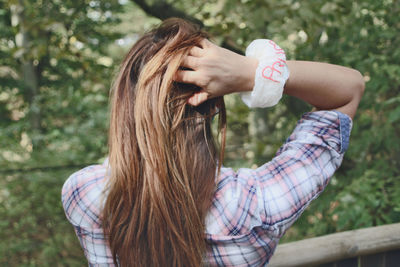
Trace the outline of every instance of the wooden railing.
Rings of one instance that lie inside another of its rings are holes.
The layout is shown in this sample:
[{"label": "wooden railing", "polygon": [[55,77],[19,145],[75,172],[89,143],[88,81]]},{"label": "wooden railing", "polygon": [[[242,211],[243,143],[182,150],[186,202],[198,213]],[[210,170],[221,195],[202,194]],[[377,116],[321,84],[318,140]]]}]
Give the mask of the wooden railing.
[{"label": "wooden railing", "polygon": [[338,267],[400,267],[400,223],[362,229],[332,234],[279,245],[268,266],[269,267],[309,266]]}]

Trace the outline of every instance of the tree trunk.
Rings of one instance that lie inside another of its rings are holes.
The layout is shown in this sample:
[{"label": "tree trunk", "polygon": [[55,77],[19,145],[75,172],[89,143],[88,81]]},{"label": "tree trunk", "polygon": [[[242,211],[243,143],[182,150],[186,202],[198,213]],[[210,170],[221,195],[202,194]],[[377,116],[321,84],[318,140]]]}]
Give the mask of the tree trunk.
[{"label": "tree trunk", "polygon": [[31,42],[26,25],[27,23],[24,17],[24,5],[22,0],[17,3],[11,6],[12,22],[12,26],[17,27],[18,25],[18,32],[15,38],[17,47],[22,50],[22,54],[20,62],[21,66],[20,65],[21,76],[23,80],[25,100],[29,103],[29,117],[31,130],[36,133],[41,133],[41,112],[39,102],[39,80],[37,68],[34,63],[34,60],[28,55],[31,48]]}]

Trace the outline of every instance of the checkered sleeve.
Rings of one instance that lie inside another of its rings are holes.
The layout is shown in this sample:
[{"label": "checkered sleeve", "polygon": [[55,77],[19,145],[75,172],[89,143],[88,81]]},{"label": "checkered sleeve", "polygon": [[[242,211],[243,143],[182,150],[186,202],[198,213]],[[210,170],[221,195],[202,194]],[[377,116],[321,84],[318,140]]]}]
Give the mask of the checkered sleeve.
[{"label": "checkered sleeve", "polygon": [[105,167],[101,165],[93,165],[85,168],[71,175],[64,184],[62,190],[62,202],[66,217],[73,226],[82,248],[88,261],[89,266],[114,266],[111,253],[104,236],[99,216],[102,206],[103,201],[102,194],[104,185],[101,181],[104,179],[105,171]]},{"label": "checkered sleeve", "polygon": [[259,193],[259,202],[262,206],[263,214],[260,215],[264,228],[279,239],[301,214],[304,210],[323,190],[342,161],[344,153],[347,149],[352,125],[352,121],[350,117],[338,111],[318,111],[304,114],[298,123],[294,131],[279,150],[273,160],[257,169],[253,174],[255,178]]}]

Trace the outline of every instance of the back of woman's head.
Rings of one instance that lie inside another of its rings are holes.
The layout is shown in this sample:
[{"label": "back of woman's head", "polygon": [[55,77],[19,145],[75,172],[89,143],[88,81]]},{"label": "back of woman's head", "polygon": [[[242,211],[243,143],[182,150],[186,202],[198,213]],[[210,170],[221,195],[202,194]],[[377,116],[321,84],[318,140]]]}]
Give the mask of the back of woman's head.
[{"label": "back of woman's head", "polygon": [[[103,227],[115,261],[124,266],[199,266],[204,258],[205,248],[205,217],[213,197],[215,175],[222,161],[225,132],[225,110],[222,98],[209,100],[196,108],[186,103],[188,99],[199,87],[173,82],[174,76],[180,66],[182,61],[192,47],[200,44],[201,40],[208,36],[190,23],[179,19],[169,19],[139,39],[126,56],[112,90],[111,114],[109,139],[111,175],[108,190],[108,194],[103,213]],[[222,130],[222,149],[218,160],[217,149],[211,132],[211,118],[215,111],[217,104],[221,108],[219,129]]]}]

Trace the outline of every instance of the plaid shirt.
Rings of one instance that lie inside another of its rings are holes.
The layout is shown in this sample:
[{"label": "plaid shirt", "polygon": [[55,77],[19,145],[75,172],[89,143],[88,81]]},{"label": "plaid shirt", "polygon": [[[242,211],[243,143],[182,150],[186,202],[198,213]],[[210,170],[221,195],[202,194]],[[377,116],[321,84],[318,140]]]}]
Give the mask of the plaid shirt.
[{"label": "plaid shirt", "polygon": [[[352,122],[350,117],[337,111],[318,111],[304,114],[293,132],[271,161],[256,169],[241,168],[236,173],[233,169],[223,167],[217,181],[217,187],[212,206],[206,218],[206,238],[208,249],[205,265],[216,266],[266,266],[281,237],[307,207],[324,189],[334,172],[340,165],[348,145]],[[89,166],[71,175],[65,183],[62,190],[62,201],[67,218],[74,227],[90,266],[114,266],[110,250],[105,239],[99,217],[106,196],[102,193],[108,176],[106,172],[107,164],[99,165]]]}]

